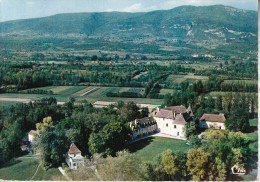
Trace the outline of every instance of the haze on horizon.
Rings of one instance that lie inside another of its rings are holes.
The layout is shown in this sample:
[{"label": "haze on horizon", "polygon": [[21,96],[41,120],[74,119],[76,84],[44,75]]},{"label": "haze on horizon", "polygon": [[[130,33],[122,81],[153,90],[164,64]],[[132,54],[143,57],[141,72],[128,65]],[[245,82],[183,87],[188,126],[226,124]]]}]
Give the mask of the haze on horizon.
[{"label": "haze on horizon", "polygon": [[239,0],[241,1],[233,0],[180,0],[126,0],[63,0],[0,0],[0,22],[12,20],[23,19],[42,17],[63,13],[91,12],[109,12],[113,11],[128,12],[146,12],[156,10],[162,10],[171,9],[180,6],[185,5],[204,6],[220,4],[237,8],[241,9],[252,10],[257,11],[257,0]]}]

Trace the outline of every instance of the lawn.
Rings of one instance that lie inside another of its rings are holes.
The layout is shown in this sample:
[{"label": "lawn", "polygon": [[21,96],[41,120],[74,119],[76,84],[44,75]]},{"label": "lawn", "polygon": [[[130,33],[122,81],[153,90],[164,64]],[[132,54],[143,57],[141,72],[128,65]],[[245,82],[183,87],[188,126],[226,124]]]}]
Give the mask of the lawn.
[{"label": "lawn", "polygon": [[57,177],[60,181],[61,180],[65,181],[66,180],[65,177],[63,177],[59,170],[56,168],[51,168],[46,171],[41,167],[40,167],[37,172],[33,179],[35,181],[50,180],[55,180]]},{"label": "lawn", "polygon": [[160,89],[160,91],[159,95],[174,94],[172,93],[176,90],[172,89]]},{"label": "lawn", "polygon": [[160,137],[150,137],[131,144],[126,148],[128,148],[130,152],[134,153],[142,159],[142,160],[147,161],[152,161],[153,159],[164,151],[168,149],[170,149],[174,152],[187,152],[190,148],[191,150],[191,146],[187,145],[186,142],[186,141],[176,139]]},{"label": "lawn", "polygon": [[252,151],[256,153],[258,152],[258,132],[257,128],[258,124],[258,119],[256,118],[257,119],[253,119],[249,121],[250,123],[250,128],[251,132],[250,133],[246,133],[246,134],[250,139],[252,141],[249,146]]},{"label": "lawn", "polygon": [[[18,180],[29,181],[33,176],[39,164],[39,159],[33,158],[15,158],[10,161],[0,168],[0,179],[7,180]],[[63,177],[57,168],[52,168],[46,171],[44,171],[40,166],[36,174],[32,180],[51,180],[54,176],[56,177],[63,178]]]}]

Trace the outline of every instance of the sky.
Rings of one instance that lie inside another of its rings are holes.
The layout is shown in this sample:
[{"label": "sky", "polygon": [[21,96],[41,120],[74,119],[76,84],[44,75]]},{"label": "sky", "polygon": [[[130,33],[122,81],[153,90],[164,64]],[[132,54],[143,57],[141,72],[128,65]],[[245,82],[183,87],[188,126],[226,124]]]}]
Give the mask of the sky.
[{"label": "sky", "polygon": [[112,11],[133,12],[144,12],[156,10],[165,10],[184,5],[206,6],[210,5],[221,4],[235,7],[240,9],[253,10],[257,11],[257,0],[0,0],[0,22],[5,21],[20,19],[24,19],[49,16],[56,14],[64,13],[87,12],[108,12]]}]

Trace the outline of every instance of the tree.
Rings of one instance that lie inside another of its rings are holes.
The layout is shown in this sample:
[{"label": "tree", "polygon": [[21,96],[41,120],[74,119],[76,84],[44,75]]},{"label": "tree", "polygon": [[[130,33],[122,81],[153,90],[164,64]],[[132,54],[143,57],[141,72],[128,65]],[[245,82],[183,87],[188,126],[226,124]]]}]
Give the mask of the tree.
[{"label": "tree", "polygon": [[225,164],[221,159],[217,157],[215,161],[216,163],[216,167],[217,175],[215,179],[217,181],[225,181],[226,179],[226,166]]},{"label": "tree", "polygon": [[218,95],[217,97],[216,108],[220,111],[224,110],[223,109],[223,108],[222,104],[223,100],[221,95]]},{"label": "tree", "polygon": [[53,126],[53,124],[52,117],[49,116],[43,119],[43,123],[37,123],[36,126],[37,130],[42,131],[46,130],[48,128]]},{"label": "tree", "polygon": [[190,139],[190,144],[191,144],[193,148],[199,148],[202,144],[202,142],[200,138],[196,135],[194,137],[193,135]]},{"label": "tree", "polygon": [[190,123],[185,123],[185,129],[184,127],[185,132],[185,136],[187,139],[188,140],[189,140],[194,136],[198,134],[195,124],[195,122],[188,122]]},{"label": "tree", "polygon": [[202,149],[200,148],[198,149],[193,149],[189,150],[188,154],[187,163],[188,170],[191,172],[193,179],[193,180],[198,181],[207,180],[208,178],[207,174],[208,170],[209,160],[209,154]]},{"label": "tree", "polygon": [[65,155],[69,147],[69,144],[66,139],[64,131],[63,131],[59,129],[49,128],[42,132],[41,134],[38,140],[39,140],[36,148],[38,152],[39,150],[41,164],[44,169],[47,169],[51,167],[55,167],[61,164],[61,162],[65,160]]},{"label": "tree", "polygon": [[125,59],[126,60],[130,60],[131,59],[130,55],[126,54]]},{"label": "tree", "polygon": [[106,158],[102,158],[98,161],[97,162],[97,168],[102,179],[102,180],[107,181],[138,181],[143,180],[143,175],[144,171],[141,165],[141,161],[139,158],[132,154],[126,151],[121,151],[116,154],[116,157],[108,156]]},{"label": "tree", "polygon": [[181,180],[188,180],[191,178],[190,177],[187,166],[186,165],[187,160],[187,156],[186,154],[181,152],[177,153],[174,153],[170,150],[165,150],[167,151],[162,152],[162,154],[154,158],[153,163],[149,162],[145,162],[144,164],[145,170],[145,180],[162,181],[166,181],[172,180],[170,181]]},{"label": "tree", "polygon": [[177,170],[177,168],[174,162],[174,161],[176,158],[177,157],[173,155],[171,150],[167,150],[162,153],[161,161],[162,159],[161,163],[164,169],[168,175],[175,175]]},{"label": "tree", "polygon": [[97,55],[93,55],[91,58],[91,61],[96,61],[98,59]]}]

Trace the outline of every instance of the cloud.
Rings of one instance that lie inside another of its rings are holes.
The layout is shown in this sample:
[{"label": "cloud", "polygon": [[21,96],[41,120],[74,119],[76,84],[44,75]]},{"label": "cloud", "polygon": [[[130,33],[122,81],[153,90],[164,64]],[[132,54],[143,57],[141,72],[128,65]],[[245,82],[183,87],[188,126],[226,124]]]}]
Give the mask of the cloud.
[{"label": "cloud", "polygon": [[138,3],[134,4],[122,10],[125,12],[136,12],[141,10],[142,8],[142,4],[141,3]]},{"label": "cloud", "polygon": [[29,5],[34,5],[36,3],[34,2],[30,1],[26,3]]}]

